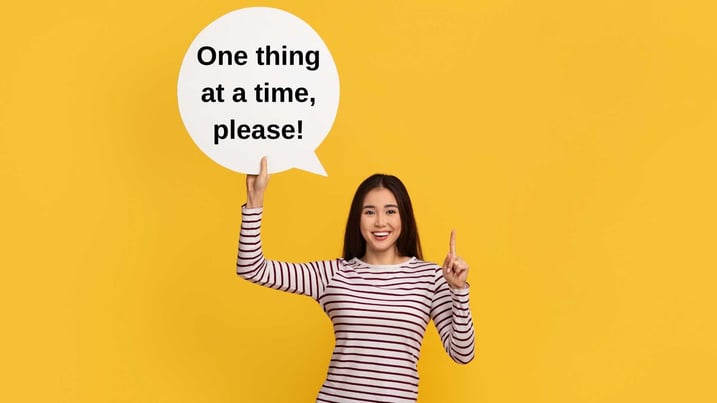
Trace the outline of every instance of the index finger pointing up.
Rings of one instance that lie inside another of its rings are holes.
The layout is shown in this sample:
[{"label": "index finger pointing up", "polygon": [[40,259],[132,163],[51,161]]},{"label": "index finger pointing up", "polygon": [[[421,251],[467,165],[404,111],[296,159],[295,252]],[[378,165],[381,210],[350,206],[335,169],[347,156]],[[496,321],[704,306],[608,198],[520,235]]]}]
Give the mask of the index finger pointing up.
[{"label": "index finger pointing up", "polygon": [[454,256],[456,256],[456,242],[455,229],[452,229],[450,237],[450,254]]}]

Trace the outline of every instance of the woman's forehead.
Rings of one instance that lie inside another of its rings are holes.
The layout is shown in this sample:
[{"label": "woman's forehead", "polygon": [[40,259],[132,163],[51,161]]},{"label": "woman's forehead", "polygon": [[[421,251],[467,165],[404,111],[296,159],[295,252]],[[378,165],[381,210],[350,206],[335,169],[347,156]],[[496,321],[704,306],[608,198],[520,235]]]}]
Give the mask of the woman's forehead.
[{"label": "woman's forehead", "polygon": [[363,206],[370,205],[375,207],[379,206],[392,205],[397,205],[397,201],[395,195],[388,189],[383,187],[379,187],[373,189],[368,192],[364,198]]}]

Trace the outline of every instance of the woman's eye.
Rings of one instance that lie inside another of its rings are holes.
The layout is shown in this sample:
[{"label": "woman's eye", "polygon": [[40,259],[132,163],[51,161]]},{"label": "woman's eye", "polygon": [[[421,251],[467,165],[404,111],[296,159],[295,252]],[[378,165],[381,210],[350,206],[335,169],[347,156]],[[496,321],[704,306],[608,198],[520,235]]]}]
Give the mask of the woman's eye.
[{"label": "woman's eye", "polygon": [[386,213],[389,215],[393,215],[398,213],[398,211],[393,209],[390,209],[389,211],[388,209]]},{"label": "woman's eye", "polygon": [[375,212],[371,210],[365,210],[364,213],[366,215],[373,215]]}]

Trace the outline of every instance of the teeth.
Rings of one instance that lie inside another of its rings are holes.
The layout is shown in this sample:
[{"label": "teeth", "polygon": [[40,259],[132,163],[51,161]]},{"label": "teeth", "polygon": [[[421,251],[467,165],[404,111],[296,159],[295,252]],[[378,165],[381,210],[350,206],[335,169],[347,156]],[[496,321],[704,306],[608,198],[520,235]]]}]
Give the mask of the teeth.
[{"label": "teeth", "polygon": [[376,236],[380,237],[384,236],[388,236],[389,233],[387,232],[374,232],[373,234]]}]

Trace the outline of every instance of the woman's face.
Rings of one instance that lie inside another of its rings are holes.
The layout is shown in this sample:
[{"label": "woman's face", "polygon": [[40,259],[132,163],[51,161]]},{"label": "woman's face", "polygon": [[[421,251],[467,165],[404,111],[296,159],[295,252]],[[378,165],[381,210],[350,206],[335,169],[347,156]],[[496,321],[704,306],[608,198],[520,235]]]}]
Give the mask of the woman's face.
[{"label": "woman's face", "polygon": [[360,227],[362,236],[366,242],[366,253],[381,253],[391,251],[396,248],[396,244],[401,232],[401,219],[396,199],[392,192],[385,188],[375,188],[367,193],[362,206]]}]

